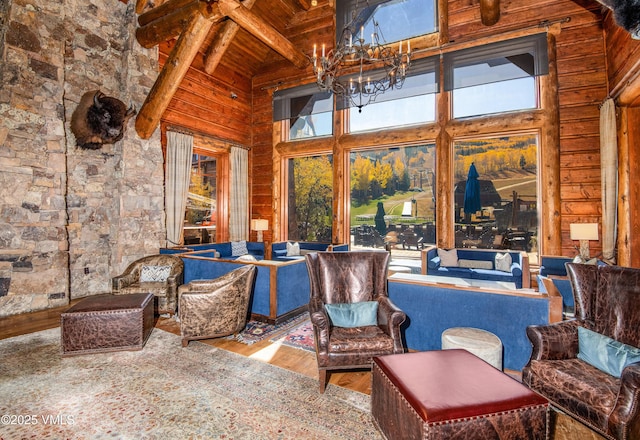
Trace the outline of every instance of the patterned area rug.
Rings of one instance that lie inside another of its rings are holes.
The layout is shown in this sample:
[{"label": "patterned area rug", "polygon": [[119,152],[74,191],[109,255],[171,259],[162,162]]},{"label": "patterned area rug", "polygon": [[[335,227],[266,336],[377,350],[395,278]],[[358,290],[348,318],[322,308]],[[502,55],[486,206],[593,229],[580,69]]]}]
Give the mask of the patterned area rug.
[{"label": "patterned area rug", "polygon": [[258,342],[267,338],[273,339],[289,331],[293,328],[297,326],[302,322],[308,319],[308,313],[304,313],[286,321],[276,325],[258,321],[250,320],[243,331],[236,336],[229,336],[230,340],[234,338],[238,341],[248,345]]},{"label": "patterned area rug", "polygon": [[271,342],[277,343],[313,352],[315,351],[315,347],[313,330],[311,322],[307,319],[280,337],[270,339]]},{"label": "patterned area rug", "polygon": [[178,336],[155,328],[143,351],[105,353],[62,358],[60,354],[60,329],[53,329],[0,341],[0,438],[77,439],[269,439],[382,439],[374,426],[370,414],[370,399],[365,395],[329,384],[324,395],[317,392],[317,380],[275,366],[196,342],[183,349]]}]

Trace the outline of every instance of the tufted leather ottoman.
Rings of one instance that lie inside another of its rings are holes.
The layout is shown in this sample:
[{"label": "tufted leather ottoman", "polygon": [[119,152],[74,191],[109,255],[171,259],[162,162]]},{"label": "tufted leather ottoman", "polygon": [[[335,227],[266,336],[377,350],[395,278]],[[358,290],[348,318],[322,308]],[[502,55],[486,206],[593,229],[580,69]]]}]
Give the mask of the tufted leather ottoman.
[{"label": "tufted leather ottoman", "polygon": [[373,367],[371,400],[373,417],[379,428],[389,440],[429,439],[464,440],[473,438],[511,440],[548,438],[548,401],[515,380],[463,349],[420,352],[374,357]]},{"label": "tufted leather ottoman", "polygon": [[61,314],[61,347],[63,356],[126,350],[141,350],[152,331],[154,324],[154,296],[151,292],[126,295],[98,295],[85,298]]}]

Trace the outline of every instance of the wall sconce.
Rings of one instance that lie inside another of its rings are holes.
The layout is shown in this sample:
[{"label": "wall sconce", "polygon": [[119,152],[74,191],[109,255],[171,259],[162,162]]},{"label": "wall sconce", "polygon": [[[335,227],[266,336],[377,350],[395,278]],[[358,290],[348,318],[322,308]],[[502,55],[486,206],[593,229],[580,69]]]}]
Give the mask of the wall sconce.
[{"label": "wall sconce", "polygon": [[257,231],[257,241],[262,243],[263,239],[263,231],[264,231],[268,230],[269,226],[268,220],[264,219],[254,219],[252,220],[251,221],[251,229],[255,231]]},{"label": "wall sconce", "polygon": [[580,257],[585,261],[590,260],[589,249],[589,241],[593,240],[597,241],[599,239],[598,230],[598,223],[579,223],[575,224],[570,224],[570,238],[573,240],[580,240]]}]

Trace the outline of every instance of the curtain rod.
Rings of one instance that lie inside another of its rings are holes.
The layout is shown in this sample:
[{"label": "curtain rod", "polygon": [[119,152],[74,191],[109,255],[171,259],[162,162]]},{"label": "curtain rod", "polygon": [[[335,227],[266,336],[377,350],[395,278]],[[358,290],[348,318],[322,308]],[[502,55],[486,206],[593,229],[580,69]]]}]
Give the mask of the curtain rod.
[{"label": "curtain rod", "polygon": [[167,124],[165,127],[165,131],[168,132],[170,131],[182,134],[193,136],[201,136],[210,139],[218,141],[226,145],[230,146],[244,149],[250,151],[252,147],[242,145],[204,132],[192,129],[174,125]]}]

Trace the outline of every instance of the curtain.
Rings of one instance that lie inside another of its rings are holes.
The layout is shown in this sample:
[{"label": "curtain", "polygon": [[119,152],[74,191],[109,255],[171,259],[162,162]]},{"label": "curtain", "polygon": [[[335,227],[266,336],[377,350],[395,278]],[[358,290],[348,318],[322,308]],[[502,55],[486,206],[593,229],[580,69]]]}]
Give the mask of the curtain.
[{"label": "curtain", "polygon": [[174,246],[182,244],[183,240],[183,226],[190,179],[193,148],[193,136],[167,131],[167,161],[165,173],[165,196],[167,239],[170,246]]},{"label": "curtain", "polygon": [[230,211],[229,228],[231,241],[247,240],[249,231],[248,206],[248,152],[245,148],[231,147],[231,186],[230,190],[231,194],[229,207]]},{"label": "curtain", "polygon": [[618,170],[617,151],[617,140],[615,106],[613,99],[609,98],[605,100],[600,109],[600,134],[601,156],[601,177],[603,214],[602,219],[602,246],[603,254],[602,258],[606,263],[615,264],[616,260],[615,247],[616,249],[617,225],[617,174]]}]

